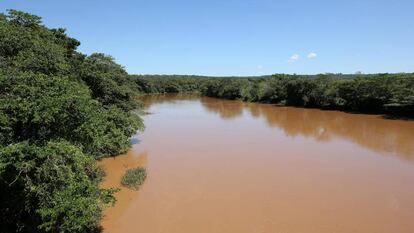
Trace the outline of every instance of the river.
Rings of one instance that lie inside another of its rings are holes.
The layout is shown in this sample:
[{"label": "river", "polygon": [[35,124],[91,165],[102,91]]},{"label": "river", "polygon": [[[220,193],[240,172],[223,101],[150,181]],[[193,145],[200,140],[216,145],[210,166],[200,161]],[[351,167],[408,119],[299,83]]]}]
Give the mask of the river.
[{"label": "river", "polygon": [[352,114],[334,111],[274,106],[266,104],[248,103],[188,95],[149,95],[144,98],[148,114],[144,116],[146,130],[133,138],[134,145],[127,154],[102,160],[99,164],[105,169],[107,175],[102,185],[106,187],[119,187],[120,180],[126,169],[137,166],[146,166],[148,174],[146,181],[137,192],[123,187],[116,195],[118,201],[115,206],[106,209],[102,225],[105,233],[293,233],[414,233],[414,121],[392,120],[376,115]]}]

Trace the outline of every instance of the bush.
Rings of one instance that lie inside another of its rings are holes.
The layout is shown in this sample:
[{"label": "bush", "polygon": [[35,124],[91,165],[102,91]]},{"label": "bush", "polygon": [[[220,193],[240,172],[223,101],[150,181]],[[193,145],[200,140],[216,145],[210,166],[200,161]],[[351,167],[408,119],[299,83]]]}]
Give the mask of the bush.
[{"label": "bush", "polygon": [[141,167],[137,167],[137,168],[128,169],[122,178],[121,183],[124,186],[134,189],[138,189],[140,185],[142,185],[145,180],[147,176],[147,174],[145,168]]}]

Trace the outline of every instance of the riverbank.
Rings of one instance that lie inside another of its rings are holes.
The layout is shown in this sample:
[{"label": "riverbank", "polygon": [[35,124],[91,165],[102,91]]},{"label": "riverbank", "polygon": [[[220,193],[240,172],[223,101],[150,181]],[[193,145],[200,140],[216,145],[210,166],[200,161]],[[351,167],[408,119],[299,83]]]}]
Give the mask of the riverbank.
[{"label": "riverbank", "polygon": [[131,75],[138,89],[145,93],[175,93],[198,92],[205,96],[214,97],[222,99],[236,99],[248,102],[270,103],[288,106],[337,110],[348,112],[354,112],[386,115],[392,118],[414,118],[414,74],[408,73],[398,74],[379,74],[357,75],[330,74],[308,75],[296,75],[278,74],[270,76],[254,77],[212,77],[176,75]]}]

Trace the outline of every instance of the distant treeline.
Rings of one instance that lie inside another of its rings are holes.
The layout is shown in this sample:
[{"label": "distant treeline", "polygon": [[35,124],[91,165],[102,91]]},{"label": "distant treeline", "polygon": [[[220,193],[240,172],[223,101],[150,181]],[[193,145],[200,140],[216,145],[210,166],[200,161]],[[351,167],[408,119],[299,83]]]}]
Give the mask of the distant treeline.
[{"label": "distant treeline", "polygon": [[0,14],[0,232],[71,232],[75,233],[96,232],[99,228],[99,224],[104,206],[114,202],[114,189],[103,189],[98,186],[103,174],[94,161],[104,156],[116,155],[127,150],[130,145],[130,137],[144,127],[141,118],[131,111],[139,105],[134,99],[138,93],[134,83],[122,67],[114,62],[112,57],[98,53],[87,56],[76,51],[81,42],[67,36],[64,29],[48,29],[42,23],[40,17],[19,11],[11,10],[4,14]]},{"label": "distant treeline", "polygon": [[393,116],[414,117],[414,74],[410,73],[400,74],[381,74],[359,75],[326,74],[314,75],[294,75],[276,74],[271,76],[255,77],[216,77],[165,75],[133,75],[134,80],[140,90],[146,93],[198,92],[206,96],[228,99],[237,99],[245,101],[278,104],[290,106],[295,106],[359,112],[387,114]]}]

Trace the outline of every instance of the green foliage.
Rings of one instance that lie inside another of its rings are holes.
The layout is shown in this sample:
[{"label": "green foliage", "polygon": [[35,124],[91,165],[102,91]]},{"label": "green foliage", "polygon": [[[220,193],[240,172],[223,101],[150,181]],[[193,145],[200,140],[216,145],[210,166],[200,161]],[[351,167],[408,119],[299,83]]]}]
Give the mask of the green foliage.
[{"label": "green foliage", "polygon": [[52,141],[43,146],[35,146],[25,142],[9,145],[1,149],[0,166],[0,185],[2,192],[0,201],[2,210],[0,214],[2,232],[16,231],[31,232],[86,232],[93,229],[100,218],[103,206],[114,201],[112,194],[116,190],[108,189],[99,189],[98,184],[99,180],[98,171],[93,159],[83,153],[76,147],[65,141]]},{"label": "green foliage", "polygon": [[168,93],[191,92],[200,92],[206,82],[208,82],[208,78],[201,76],[191,76],[169,75],[132,75],[132,79],[134,80],[138,90],[145,93]]},{"label": "green foliage", "polygon": [[393,80],[389,79],[385,77],[358,78],[355,79],[351,82],[342,82],[338,87],[338,92],[340,97],[344,99],[346,108],[351,110],[360,111],[362,110],[380,112],[384,105],[390,101],[391,95],[390,88],[389,90],[390,85],[393,85]]},{"label": "green foliage", "polygon": [[129,146],[129,137],[135,133],[137,129],[143,129],[142,120],[136,114],[123,111],[114,106],[105,108],[97,101],[91,98],[88,88],[82,84],[64,77],[49,76],[41,74],[23,74],[10,76],[6,75],[0,76],[0,89],[4,90],[4,94],[0,96],[0,109],[2,113],[0,120],[0,131],[9,137],[0,138],[2,144],[7,144],[27,140],[32,143],[41,144],[51,139],[64,139],[83,148],[85,153],[91,154],[100,157],[107,155],[115,155],[125,151]]},{"label": "green foliage", "polygon": [[133,90],[134,85],[132,81],[128,76],[125,70],[119,64],[115,63],[113,58],[100,53],[94,53],[85,59],[82,65],[81,64],[80,75],[81,79],[88,85],[92,92],[92,96],[105,105],[114,105],[125,110],[132,110],[138,106],[135,100],[136,90]]},{"label": "green foliage", "polygon": [[208,96],[212,96],[227,99],[239,99],[244,98],[249,99],[250,95],[250,90],[247,90],[248,86],[248,80],[244,79],[240,79],[224,78],[223,79],[215,80],[210,80],[210,81],[207,85],[207,86],[203,92],[203,94],[207,95]]},{"label": "green foliage", "polygon": [[24,71],[37,72],[47,74],[68,74],[70,69],[70,64],[67,56],[73,53],[76,46],[66,47],[61,44],[63,39],[73,41],[74,44],[80,44],[75,39],[69,38],[64,34],[64,30],[61,30],[59,35],[56,30],[51,30],[41,25],[40,17],[32,15],[19,11],[13,10],[9,10],[9,14],[2,19],[0,17],[0,54],[1,68],[14,71]]},{"label": "green foliage", "polygon": [[94,232],[97,228],[104,205],[114,202],[113,189],[99,189],[99,183],[102,174],[95,164],[95,160],[104,156],[115,155],[126,151],[130,147],[129,138],[139,129],[143,129],[142,119],[132,111],[139,105],[135,100],[137,90],[133,88],[135,82],[111,57],[101,54],[84,55],[76,51],[80,42],[67,36],[64,29],[49,29],[42,25],[40,17],[10,9],[7,14],[0,14],[0,191],[0,232]]},{"label": "green foliage", "polygon": [[81,142],[86,152],[94,155],[98,158],[107,155],[117,155],[124,152],[129,148],[130,144],[129,138],[136,133],[137,129],[142,130],[144,127],[141,119],[136,113],[126,113],[116,107],[112,107],[108,109],[101,109],[101,111],[90,112],[84,124],[81,125],[78,129],[73,132],[79,135],[75,138]]},{"label": "green foliage", "polygon": [[262,93],[259,98],[258,101],[270,103],[279,103],[286,100],[286,94],[287,96],[286,87],[286,82],[284,82],[283,77],[275,77],[273,78],[269,78],[267,81],[261,82],[262,89]]},{"label": "green foliage", "polygon": [[147,176],[147,174],[145,168],[141,167],[137,167],[137,168],[128,169],[121,179],[121,184],[129,188],[138,189],[140,185],[142,185],[144,182]]},{"label": "green foliage", "polygon": [[172,79],[168,76],[138,76],[136,83],[141,90],[151,93],[160,91],[168,92],[171,80],[175,81],[177,86],[173,92],[186,92],[182,85],[189,86],[192,82],[194,87],[191,91],[199,92],[206,96],[229,99],[238,99],[246,101],[283,104],[293,106],[297,106],[360,112],[383,113],[394,116],[398,115],[410,117],[414,117],[414,74],[390,74],[356,75],[326,74],[313,76],[301,75],[303,76],[276,74],[271,77],[267,76],[259,77],[210,77],[176,76]]},{"label": "green foliage", "polygon": [[6,17],[11,24],[14,24],[19,26],[28,27],[38,27],[41,23],[41,17],[33,15],[20,11],[12,9],[7,11],[9,13]]}]

